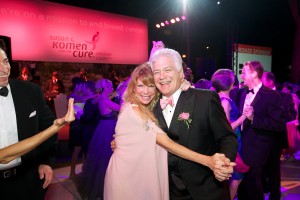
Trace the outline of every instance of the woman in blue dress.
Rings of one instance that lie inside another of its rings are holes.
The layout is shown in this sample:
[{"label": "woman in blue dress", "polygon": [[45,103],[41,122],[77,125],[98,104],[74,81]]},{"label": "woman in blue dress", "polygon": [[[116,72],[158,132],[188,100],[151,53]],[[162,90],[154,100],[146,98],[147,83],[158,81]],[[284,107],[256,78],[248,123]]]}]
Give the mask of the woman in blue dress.
[{"label": "woman in blue dress", "polygon": [[[253,109],[248,111],[244,111],[243,115],[239,117],[239,111],[237,107],[233,101],[229,96],[229,92],[233,89],[234,79],[235,79],[233,71],[229,69],[219,69],[213,74],[212,79],[211,78],[213,88],[217,91],[220,97],[222,105],[226,114],[227,119],[230,121],[232,128],[234,131],[237,137],[238,143],[238,157],[242,159],[241,144],[241,133],[240,126],[246,118],[246,112],[253,112]],[[236,167],[235,170],[230,181],[230,193],[231,199],[235,199],[234,198],[237,192],[238,187],[241,182],[243,178],[243,173],[239,172],[238,171]]]},{"label": "woman in blue dress", "polygon": [[96,129],[90,142],[89,149],[86,160],[83,165],[82,172],[78,189],[83,199],[98,200],[104,199],[103,198],[104,179],[106,171],[112,152],[110,144],[113,139],[113,135],[115,132],[115,128],[117,120],[118,111],[120,110],[120,106],[111,100],[110,97],[113,92],[113,86],[112,82],[106,79],[102,79],[97,83],[99,88],[100,85],[102,91],[99,97],[98,106],[100,114],[100,118],[99,123]]}]

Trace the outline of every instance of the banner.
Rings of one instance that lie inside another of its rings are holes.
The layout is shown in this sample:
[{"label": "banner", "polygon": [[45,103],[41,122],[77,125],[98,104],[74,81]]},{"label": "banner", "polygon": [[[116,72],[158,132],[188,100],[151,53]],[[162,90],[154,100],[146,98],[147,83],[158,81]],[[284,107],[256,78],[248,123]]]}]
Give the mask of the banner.
[{"label": "banner", "polygon": [[147,20],[114,14],[64,5],[50,2],[34,0],[8,0],[1,2],[0,11],[0,35],[11,37],[12,56],[12,60],[33,61],[66,62],[97,63],[130,64],[139,64],[148,60],[148,33]]},{"label": "banner", "polygon": [[258,61],[263,65],[264,69],[264,71],[271,71],[272,59],[272,48],[268,47],[257,46],[242,44],[235,45],[233,46],[235,47],[234,52],[234,61],[238,63],[237,67],[236,68],[236,63],[234,63],[234,70],[239,80],[239,81],[243,81],[240,79],[241,71],[242,73],[243,64],[248,61],[252,61],[254,60]]}]

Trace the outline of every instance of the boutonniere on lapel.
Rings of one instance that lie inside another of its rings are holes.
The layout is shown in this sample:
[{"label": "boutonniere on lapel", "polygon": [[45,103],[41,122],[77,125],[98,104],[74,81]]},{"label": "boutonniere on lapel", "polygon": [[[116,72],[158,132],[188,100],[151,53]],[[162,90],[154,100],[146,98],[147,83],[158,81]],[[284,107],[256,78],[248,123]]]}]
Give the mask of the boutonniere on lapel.
[{"label": "boutonniere on lapel", "polygon": [[188,118],[190,117],[190,114],[188,113],[183,112],[178,116],[178,120],[184,122],[187,126],[188,130],[192,122],[192,119]]}]

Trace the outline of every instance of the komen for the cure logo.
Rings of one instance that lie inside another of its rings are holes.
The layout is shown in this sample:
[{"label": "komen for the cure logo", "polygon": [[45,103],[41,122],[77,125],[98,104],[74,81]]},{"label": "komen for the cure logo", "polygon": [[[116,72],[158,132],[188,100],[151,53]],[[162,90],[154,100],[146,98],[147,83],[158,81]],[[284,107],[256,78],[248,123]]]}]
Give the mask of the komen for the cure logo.
[{"label": "komen for the cure logo", "polygon": [[86,43],[94,45],[93,46],[91,50],[95,50],[96,46],[96,45],[98,42],[100,37],[99,36],[99,32],[97,32],[93,35],[92,40],[93,41],[86,41]]},{"label": "komen for the cure logo", "polygon": [[[73,37],[57,36],[50,36],[50,40],[52,41],[52,47],[53,49],[57,49],[62,53],[70,53],[74,56],[72,57],[89,58],[93,58],[94,56],[94,52],[93,52],[96,48],[96,46],[99,40],[99,32],[96,32],[93,36],[91,41],[84,41],[89,44],[81,43],[76,43]],[[88,47],[91,43],[92,47],[91,50],[87,50],[89,49]]]}]

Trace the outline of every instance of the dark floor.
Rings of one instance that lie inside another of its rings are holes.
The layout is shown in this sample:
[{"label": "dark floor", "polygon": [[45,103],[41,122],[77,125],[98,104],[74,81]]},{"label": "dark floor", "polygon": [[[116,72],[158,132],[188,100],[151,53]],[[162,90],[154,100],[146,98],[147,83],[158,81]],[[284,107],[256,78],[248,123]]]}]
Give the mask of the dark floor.
[{"label": "dark floor", "polygon": [[[61,156],[57,161],[57,167],[54,171],[54,178],[52,184],[50,185],[45,200],[82,200],[76,189],[73,179],[69,179],[68,175],[70,170],[69,162],[70,158],[67,156]],[[300,200],[300,160],[293,159],[285,160],[281,161],[281,167],[282,179],[281,186],[282,196],[281,200]],[[76,173],[80,173],[82,164],[78,164],[76,168]],[[266,200],[269,198],[266,194]]]}]

